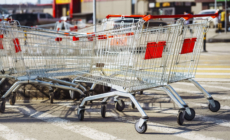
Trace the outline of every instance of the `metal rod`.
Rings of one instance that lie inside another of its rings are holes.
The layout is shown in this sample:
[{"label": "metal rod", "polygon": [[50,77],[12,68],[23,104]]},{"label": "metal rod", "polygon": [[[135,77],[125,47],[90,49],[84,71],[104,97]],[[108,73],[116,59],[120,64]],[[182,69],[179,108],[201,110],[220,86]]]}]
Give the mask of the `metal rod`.
[{"label": "metal rod", "polygon": [[93,0],[93,22],[94,28],[94,32],[96,32],[96,0]]},{"label": "metal rod", "polygon": [[48,86],[54,87],[62,89],[71,90],[76,91],[83,95],[84,93],[80,90],[76,88],[71,87],[57,84],[55,83],[51,83],[37,80],[35,81],[36,80],[33,80],[29,81],[19,81],[13,84],[9,90],[2,96],[2,98],[6,98],[18,85],[30,83],[39,85]]},{"label": "metal rod", "polygon": [[225,0],[225,33],[227,33],[227,0]]},{"label": "metal rod", "polygon": [[79,84],[72,83],[70,82],[57,79],[50,78],[44,77],[38,77],[38,80],[44,80],[51,81],[61,84],[71,86],[78,88],[80,88],[84,91],[82,92],[86,91],[85,87]]},{"label": "metal rod", "polygon": [[196,81],[192,79],[188,79],[188,81],[189,81],[195,85],[204,95],[206,95],[207,98],[211,98],[212,97],[200,84]]},{"label": "metal rod", "polygon": [[6,78],[2,78],[0,82],[0,85],[4,82]]},{"label": "metal rod", "polygon": [[181,103],[184,105],[187,105],[184,101],[179,95],[170,85],[166,85],[165,87],[169,89],[180,102]]},{"label": "metal rod", "polygon": [[217,10],[217,4],[216,0],[215,1],[215,10]]},{"label": "metal rod", "polygon": [[148,117],[144,111],[141,107],[139,103],[137,101],[132,94],[128,93],[121,92],[117,91],[113,91],[115,92],[110,92],[102,94],[96,95],[91,96],[84,98],[80,105],[80,107],[83,107],[84,106],[86,101],[89,101],[103,98],[115,96],[119,96],[126,97],[130,98],[130,99],[135,105],[139,112],[141,113],[142,117]]},{"label": "metal rod", "polygon": [[184,107],[181,103],[173,94],[170,90],[164,87],[160,87],[156,89],[159,90],[163,91],[168,94],[168,95],[177,105],[180,109],[184,108]]}]

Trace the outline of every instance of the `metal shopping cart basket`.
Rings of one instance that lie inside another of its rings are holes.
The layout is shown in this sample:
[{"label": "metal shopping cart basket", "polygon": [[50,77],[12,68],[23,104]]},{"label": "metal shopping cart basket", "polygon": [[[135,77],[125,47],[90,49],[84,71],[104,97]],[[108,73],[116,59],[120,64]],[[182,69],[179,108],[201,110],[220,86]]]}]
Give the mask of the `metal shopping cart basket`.
[{"label": "metal shopping cart basket", "polygon": [[[12,93],[13,93],[10,98],[10,103],[13,104],[15,103],[15,96],[14,92],[23,84],[29,83],[37,85],[41,85],[50,87],[50,100],[52,104],[53,100],[53,93],[56,88],[71,90],[75,91],[79,93],[83,96],[86,90],[82,85],[69,82],[52,78],[55,77],[59,78],[62,77],[67,77],[76,74],[78,68],[82,71],[85,71],[88,67],[87,65],[78,67],[78,64],[87,63],[91,59],[79,59],[75,61],[74,59],[81,56],[80,52],[80,48],[77,48],[69,37],[64,34],[57,34],[53,32],[49,32],[37,30],[37,35],[34,28],[18,26],[14,27],[14,21],[10,23],[9,22],[1,23],[0,29],[1,37],[1,47],[0,51],[1,62],[2,72],[0,76],[2,78],[12,78],[18,81],[2,96],[1,101],[1,112],[4,112],[5,108],[5,98]],[[6,68],[10,69],[11,73],[6,73]],[[84,46],[92,47],[89,43]],[[86,54],[90,52],[84,52]]]},{"label": "metal shopping cart basket", "polygon": [[[145,43],[141,44],[135,46],[134,49],[127,47],[123,44],[122,47],[118,47],[118,41],[110,41],[110,45],[105,48],[100,49],[103,55],[106,51],[110,61],[105,62],[109,64],[116,58],[119,62],[117,69],[111,70],[112,68],[103,63],[97,66],[101,68],[103,75],[107,75],[107,82],[104,83],[110,83],[110,86],[118,85],[129,90],[129,92],[143,91],[143,90],[155,87],[159,87],[158,90],[162,90],[166,92],[170,97],[178,106],[180,108],[179,111],[177,121],[179,125],[182,125],[184,121],[184,117],[187,120],[191,120],[195,117],[195,113],[194,109],[188,107],[188,106],[169,84],[172,82],[168,80],[173,76],[171,75],[175,57],[181,54],[176,53],[179,49],[181,51],[185,49],[183,44],[177,44],[182,40],[187,41],[187,36],[185,36],[187,25],[182,25],[182,28],[177,28],[176,30],[170,29],[173,32],[169,32],[168,27],[161,27],[161,29],[154,28],[142,30],[142,38],[140,38],[140,43],[143,38]],[[193,38],[201,39],[207,27],[206,28],[208,21],[203,21],[205,22],[199,24],[193,25],[196,29],[194,29],[192,34]],[[79,82],[83,80],[87,81],[91,81],[95,83],[99,83],[105,79],[101,80],[100,75],[97,80],[96,77],[90,78],[74,79]],[[124,102],[121,100],[116,102],[116,108],[121,112],[124,108]],[[190,17],[183,15],[174,15],[172,16],[152,16],[155,17],[167,18],[178,17]],[[141,54],[130,54],[127,52],[135,52],[133,51],[141,48]],[[125,77],[124,80],[125,82],[120,81],[116,83],[116,79],[123,79],[120,77]],[[122,43],[126,42],[126,37],[120,37]],[[111,42],[116,42],[117,44],[112,50]],[[112,53],[115,58],[111,59]],[[102,101],[104,102],[109,98],[106,98]],[[116,67],[116,62],[114,62],[114,67]],[[154,85],[150,82],[158,83]],[[128,62],[124,62],[127,58]],[[152,80],[151,77],[152,75],[154,75]]]},{"label": "metal shopping cart basket", "polygon": [[[98,57],[101,53],[99,48],[107,46],[103,42],[99,42],[98,40],[103,40],[108,37],[115,41],[123,41],[119,38],[126,36],[126,45],[131,46],[135,46],[134,41],[135,43],[134,37],[140,37],[141,35],[142,26],[144,22],[144,20],[133,25],[128,28],[124,28],[116,30],[112,30],[105,32],[103,34],[76,36],[70,36],[66,34],[63,35],[47,32],[43,34],[33,28],[25,27],[19,27],[15,28],[9,24],[0,28],[4,32],[8,32],[8,34],[4,34],[4,38],[11,40],[9,45],[4,46],[4,47],[11,58],[13,73],[9,76],[18,80],[1,98],[0,109],[3,113],[5,109],[5,98],[18,88],[23,84],[29,83],[56,88],[61,88],[80,92],[84,97],[84,93],[77,88],[81,85],[65,82],[54,78],[58,78],[77,75],[89,78],[92,71],[99,71],[103,64],[101,60],[104,60],[104,56]],[[117,95],[131,98],[131,99],[135,104],[142,115],[142,117],[137,125],[144,129],[137,132],[143,133],[147,130],[146,123],[148,118],[147,116],[134,97],[130,93],[114,92],[102,94],[98,96],[113,96]],[[79,119],[82,120],[84,115],[83,105],[81,106],[79,112]],[[96,46],[94,41],[97,37],[97,44]],[[95,99],[97,99],[98,95],[95,95]],[[102,85],[105,81],[101,80]],[[95,72],[96,76],[99,72]],[[86,103],[84,99],[82,103]],[[120,43],[119,47],[122,47]],[[77,42],[79,43],[72,43]]]},{"label": "metal shopping cart basket", "polygon": [[[97,53],[93,57],[93,70],[88,73],[84,76],[80,75],[74,81],[80,82],[84,81],[87,82],[91,82],[95,85],[97,84],[110,86],[117,89],[118,91],[111,92],[97,95],[91,96],[84,98],[78,110],[79,117],[80,121],[84,119],[85,102],[98,99],[103,99],[101,109],[102,117],[106,116],[105,115],[106,102],[108,97],[117,96],[123,96],[131,98],[132,101],[141,113],[141,108],[135,99],[132,93],[137,91],[159,87],[166,85],[168,78],[170,65],[169,60],[171,60],[176,46],[177,37],[182,29],[184,20],[180,20],[175,24],[170,25],[162,27],[154,28],[150,30],[143,31],[142,27],[134,30],[130,27],[123,28],[114,31],[120,31],[114,35],[112,31],[96,32],[92,39],[96,42],[95,48]],[[157,49],[150,52],[148,50],[146,44],[139,44],[148,37],[150,31],[153,34],[151,39],[152,43]],[[140,119],[140,121],[136,123],[136,129],[139,133],[143,133],[146,128],[145,119]],[[136,49],[141,46],[139,45],[143,45],[142,53],[135,53]],[[134,23],[133,27],[137,28],[139,23]],[[148,81],[141,80],[143,79],[148,79]],[[117,101],[117,107],[120,101]],[[146,118],[145,114],[141,115]]]}]

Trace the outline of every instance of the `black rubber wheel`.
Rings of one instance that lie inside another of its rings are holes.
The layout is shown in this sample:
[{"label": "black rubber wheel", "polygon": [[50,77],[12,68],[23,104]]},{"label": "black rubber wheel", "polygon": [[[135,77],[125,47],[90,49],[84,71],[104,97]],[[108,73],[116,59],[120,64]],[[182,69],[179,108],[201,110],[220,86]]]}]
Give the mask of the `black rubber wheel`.
[{"label": "black rubber wheel", "polygon": [[84,110],[81,110],[78,115],[78,119],[79,121],[83,121],[84,119]]},{"label": "black rubber wheel", "polygon": [[214,100],[215,106],[214,108],[209,102],[209,105],[208,106],[210,111],[215,112],[219,111],[220,107],[220,103],[218,101]]},{"label": "black rubber wheel", "polygon": [[103,105],[101,107],[101,115],[104,119],[106,115],[106,107],[107,106]]},{"label": "black rubber wheel", "polygon": [[121,104],[121,105],[117,102],[116,101],[115,106],[116,110],[119,110],[117,111],[122,112],[124,110],[125,106],[125,104],[123,100],[120,100]]},{"label": "black rubber wheel", "polygon": [[192,108],[190,108],[191,115],[187,114],[186,110],[185,113],[185,117],[184,115],[185,120],[190,121],[192,121],[195,117],[195,110]]},{"label": "black rubber wheel", "polygon": [[5,101],[1,101],[3,102],[0,102],[0,112],[3,113],[4,113],[5,109]]},{"label": "black rubber wheel", "polygon": [[131,103],[132,109],[135,109],[135,105],[132,101]]},{"label": "black rubber wheel", "polygon": [[53,100],[54,96],[52,93],[50,96],[50,103],[53,104]]},{"label": "black rubber wheel", "polygon": [[10,105],[14,105],[16,101],[16,98],[13,94],[13,97],[12,95],[10,99],[9,97],[9,101]]},{"label": "black rubber wheel", "polygon": [[179,111],[178,115],[177,116],[177,122],[179,125],[183,125],[184,119],[184,115],[183,111]]},{"label": "black rubber wheel", "polygon": [[146,132],[147,128],[147,123],[145,121],[141,128],[138,127],[139,121],[139,119],[135,124],[135,129],[138,133],[142,134]]},{"label": "black rubber wheel", "polygon": [[92,104],[93,102],[91,99],[90,103]]},{"label": "black rubber wheel", "polygon": [[143,93],[143,91],[140,91],[140,95],[144,94]]}]

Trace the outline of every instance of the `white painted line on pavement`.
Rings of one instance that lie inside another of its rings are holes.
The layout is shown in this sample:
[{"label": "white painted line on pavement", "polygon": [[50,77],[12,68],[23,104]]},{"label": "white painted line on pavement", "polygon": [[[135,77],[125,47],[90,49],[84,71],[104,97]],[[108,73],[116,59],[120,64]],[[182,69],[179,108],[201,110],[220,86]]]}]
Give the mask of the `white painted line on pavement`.
[{"label": "white painted line on pavement", "polygon": [[230,80],[230,79],[224,78],[226,79],[222,78],[194,78],[196,81],[201,82],[224,82],[229,84]]},{"label": "white painted line on pavement", "polygon": [[148,128],[150,128],[151,129],[159,132],[173,134],[175,136],[190,140],[222,140],[214,137],[210,137],[200,134],[190,131],[187,131],[174,128],[164,125],[156,123],[148,122]]},{"label": "white painted line on pavement", "polygon": [[11,140],[37,140],[33,138],[30,138],[22,134],[11,129],[4,125],[0,124],[0,137],[4,138],[2,139]]},{"label": "white painted line on pavement", "polygon": [[[149,128],[155,131],[164,133],[168,133],[173,135],[179,137],[190,140],[198,139],[205,140],[222,140],[217,138],[211,137],[210,137],[190,131],[187,131],[175,128],[172,128],[172,126],[169,126],[161,124],[150,122],[148,120],[148,128]],[[174,114],[176,116],[178,112],[178,110],[174,110],[165,108],[161,108],[155,107],[151,110],[155,110],[153,111],[157,112],[159,111],[163,113]],[[107,112],[106,114],[110,116],[112,116],[117,120],[123,121],[126,120],[128,122],[135,123],[135,121],[126,119],[125,117],[119,117],[119,115],[111,112]],[[147,107],[147,104],[145,103],[140,103],[141,106],[143,107],[143,106]],[[218,121],[218,123],[222,124],[224,123],[222,122],[226,122],[226,120],[220,120],[222,121]],[[131,102],[124,102],[127,104],[131,104]],[[200,116],[203,120],[205,117],[204,117],[200,115]],[[212,120],[215,121],[215,119]],[[228,126],[228,125],[224,125],[226,126]],[[92,110],[91,108],[90,110]],[[98,110],[97,108],[96,110]]]},{"label": "white painted line on pavement", "polygon": [[[217,86],[209,85],[201,84],[202,87],[213,88],[223,89],[226,90],[230,90],[230,88],[221,86]],[[191,83],[181,82],[177,83],[180,84],[187,85],[191,86],[195,86],[194,87],[196,86]]]},{"label": "white painted line on pavement", "polygon": [[197,70],[230,70],[230,68],[197,68]]},{"label": "white painted line on pavement", "polygon": [[98,140],[109,140],[107,139],[113,140],[117,140],[118,138],[112,135],[96,130],[92,128],[88,127],[82,125],[74,124],[67,120],[59,118],[50,114],[47,111],[46,113],[34,110],[35,109],[28,108],[24,106],[14,106],[14,107],[24,114],[31,116],[37,119],[39,119],[46,122],[51,123],[51,124],[67,130],[81,135],[87,137],[91,139]]},{"label": "white painted line on pavement", "polygon": [[[192,91],[184,89],[178,88],[172,88],[177,92],[189,93],[196,94],[201,94],[205,96],[202,92],[197,90],[198,91]],[[210,95],[217,99],[222,99],[223,100],[224,99],[229,100],[230,98],[230,96],[222,95]]]},{"label": "white painted line on pavement", "polygon": [[196,73],[196,75],[230,75],[230,73]]},{"label": "white painted line on pavement", "polygon": [[[200,134],[190,131],[180,129],[176,128],[173,128],[173,126],[163,125],[164,124],[154,123],[149,121],[147,122],[148,128],[149,129],[151,129],[158,132],[170,134],[174,136],[176,136],[184,139],[193,140],[222,140],[214,137],[210,137]],[[120,117],[116,114],[115,113],[109,112],[109,115],[111,115],[118,120],[122,121],[126,120],[127,122],[132,123],[133,123],[134,125],[135,121],[131,120],[128,120],[128,119],[124,117]]]}]

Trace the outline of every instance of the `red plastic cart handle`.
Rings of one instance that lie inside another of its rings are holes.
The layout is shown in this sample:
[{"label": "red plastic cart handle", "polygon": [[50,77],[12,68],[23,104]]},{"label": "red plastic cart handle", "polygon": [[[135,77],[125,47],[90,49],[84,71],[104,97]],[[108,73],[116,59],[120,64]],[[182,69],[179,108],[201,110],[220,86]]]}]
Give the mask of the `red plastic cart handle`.
[{"label": "red plastic cart handle", "polygon": [[111,17],[118,17],[133,18],[137,17],[139,18],[143,18],[143,20],[147,21],[151,19],[158,18],[184,18],[186,20],[190,19],[194,17],[202,17],[211,16],[213,18],[218,17],[218,12],[217,10],[215,14],[210,14],[194,15],[189,14],[185,15],[146,15],[148,16],[144,15],[107,15],[106,17],[107,19]]},{"label": "red plastic cart handle", "polygon": [[119,17],[132,18],[141,18],[142,16],[142,18],[148,15],[107,15],[106,18],[109,19],[111,17]]}]

